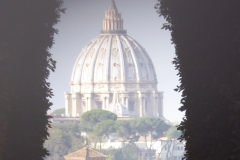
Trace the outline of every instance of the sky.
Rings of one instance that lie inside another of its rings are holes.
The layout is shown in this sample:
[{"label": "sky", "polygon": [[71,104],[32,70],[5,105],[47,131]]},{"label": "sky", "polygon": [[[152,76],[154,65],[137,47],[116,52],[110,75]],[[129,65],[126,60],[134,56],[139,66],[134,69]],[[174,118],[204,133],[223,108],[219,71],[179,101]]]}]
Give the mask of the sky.
[{"label": "sky", "polygon": [[[156,13],[154,6],[157,2],[157,0],[115,0],[118,10],[122,13],[122,17],[124,20],[124,29],[126,29],[128,34],[137,41],[145,48],[152,60],[156,70],[158,81],[158,90],[164,92],[163,107],[165,118],[171,121],[180,121],[185,114],[177,110],[180,106],[181,93],[175,92],[174,90],[179,83],[179,78],[172,62],[175,55],[175,49],[173,44],[171,44],[171,36],[168,30],[161,29],[163,25],[166,21]],[[57,61],[57,67],[55,71],[50,74],[49,81],[53,90],[54,96],[50,100],[53,104],[50,112],[56,109],[65,107],[64,92],[70,92],[70,79],[75,62],[81,51],[91,40],[99,36],[102,27],[105,11],[110,7],[111,0],[64,0],[63,8],[66,8],[66,13],[61,15],[60,22],[55,27],[60,31],[55,37],[55,43],[50,51],[53,55],[53,59]]]}]

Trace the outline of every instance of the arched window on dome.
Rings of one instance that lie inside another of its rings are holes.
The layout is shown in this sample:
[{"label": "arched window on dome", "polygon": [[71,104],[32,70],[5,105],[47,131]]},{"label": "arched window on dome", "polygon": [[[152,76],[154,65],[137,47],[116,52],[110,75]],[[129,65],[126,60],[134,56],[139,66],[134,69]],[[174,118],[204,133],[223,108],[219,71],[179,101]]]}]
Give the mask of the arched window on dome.
[{"label": "arched window on dome", "polygon": [[95,52],[95,50],[93,47],[88,54],[84,65],[83,67],[82,80],[85,81],[89,81],[90,79],[90,67],[92,66],[90,66],[94,52]]},{"label": "arched window on dome", "polygon": [[134,80],[135,74],[135,70],[134,63],[132,57],[131,52],[129,48],[126,48],[125,51],[126,56],[127,60],[127,79],[130,80]]},{"label": "arched window on dome", "polygon": [[107,80],[106,65],[107,55],[105,47],[104,49],[103,47],[100,51],[99,55],[98,56],[97,64],[95,65],[98,65],[94,67],[96,67],[95,76],[96,80],[98,81],[102,81]]},{"label": "arched window on dome", "polygon": [[140,68],[141,72],[141,77],[143,80],[147,80],[148,76],[148,72],[146,66],[146,65],[147,64],[141,63],[140,64],[141,70]]}]

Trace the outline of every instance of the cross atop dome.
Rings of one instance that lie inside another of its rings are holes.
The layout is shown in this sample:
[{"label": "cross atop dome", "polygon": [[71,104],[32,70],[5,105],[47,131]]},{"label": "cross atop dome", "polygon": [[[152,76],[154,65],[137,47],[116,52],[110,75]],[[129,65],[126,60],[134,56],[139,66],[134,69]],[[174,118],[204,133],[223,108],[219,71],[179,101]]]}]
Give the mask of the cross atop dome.
[{"label": "cross atop dome", "polygon": [[121,16],[121,14],[118,10],[116,6],[116,4],[114,0],[112,0],[111,3],[110,7],[108,11],[106,11],[105,16],[105,18],[103,22],[103,31],[102,29],[101,34],[126,34],[126,30],[123,29],[123,20]]},{"label": "cross atop dome", "polygon": [[112,0],[111,5],[109,9],[109,10],[114,11],[114,10],[117,11],[118,9],[117,8],[114,0]]}]

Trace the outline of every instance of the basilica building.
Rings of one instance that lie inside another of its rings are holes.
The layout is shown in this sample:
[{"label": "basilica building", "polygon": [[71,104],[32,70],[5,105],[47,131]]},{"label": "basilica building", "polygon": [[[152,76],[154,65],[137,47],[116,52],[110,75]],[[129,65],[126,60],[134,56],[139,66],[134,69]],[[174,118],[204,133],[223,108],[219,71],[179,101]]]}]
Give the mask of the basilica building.
[{"label": "basilica building", "polygon": [[65,93],[65,107],[67,116],[76,117],[80,116],[85,112],[94,109],[99,109],[108,110],[115,113],[120,117],[139,117],[148,116],[163,117],[163,92],[159,92],[157,89],[157,77],[153,63],[145,49],[135,40],[131,37],[127,35],[127,31],[123,27],[123,20],[120,13],[117,8],[114,0],[112,0],[110,8],[105,14],[105,18],[103,22],[103,29],[98,37],[92,40],[82,51],[77,59],[72,72],[71,83],[71,90],[69,93]]}]

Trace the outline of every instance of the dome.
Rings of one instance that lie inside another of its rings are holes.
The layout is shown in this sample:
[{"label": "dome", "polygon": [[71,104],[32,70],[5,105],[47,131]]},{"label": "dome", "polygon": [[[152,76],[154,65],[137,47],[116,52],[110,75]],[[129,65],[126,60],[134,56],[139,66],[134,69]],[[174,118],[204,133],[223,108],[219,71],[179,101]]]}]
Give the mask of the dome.
[{"label": "dome", "polygon": [[109,10],[105,14],[105,18],[103,22],[103,29],[98,37],[92,40],[81,52],[77,59],[72,72],[71,81],[71,91],[66,93],[65,94],[65,111],[67,116],[80,116],[84,113],[93,109],[99,109],[108,110],[120,116],[136,117],[149,116],[163,116],[163,92],[159,92],[157,89],[157,78],[153,63],[145,49],[134,39],[127,35],[127,31],[123,29],[123,19],[115,4],[114,0],[112,0]]},{"label": "dome", "polygon": [[125,83],[130,82],[140,83],[142,82],[153,83],[157,83],[156,75],[153,63],[148,54],[142,46],[134,39],[127,35],[126,30],[123,30],[123,21],[121,15],[118,11],[114,1],[112,3],[108,11],[106,12],[102,30],[100,36],[92,40],[82,51],[76,61],[73,71],[71,80],[72,84],[91,83],[105,82],[109,83],[114,82],[121,82]]},{"label": "dome", "polygon": [[75,66],[73,70],[72,79],[72,84],[78,84],[82,82],[95,82],[93,83],[102,82],[146,82],[155,83],[157,82],[155,70],[152,61],[147,53],[143,47],[136,41],[127,35],[119,34],[101,34],[99,37],[91,41],[83,50],[77,60]]}]

